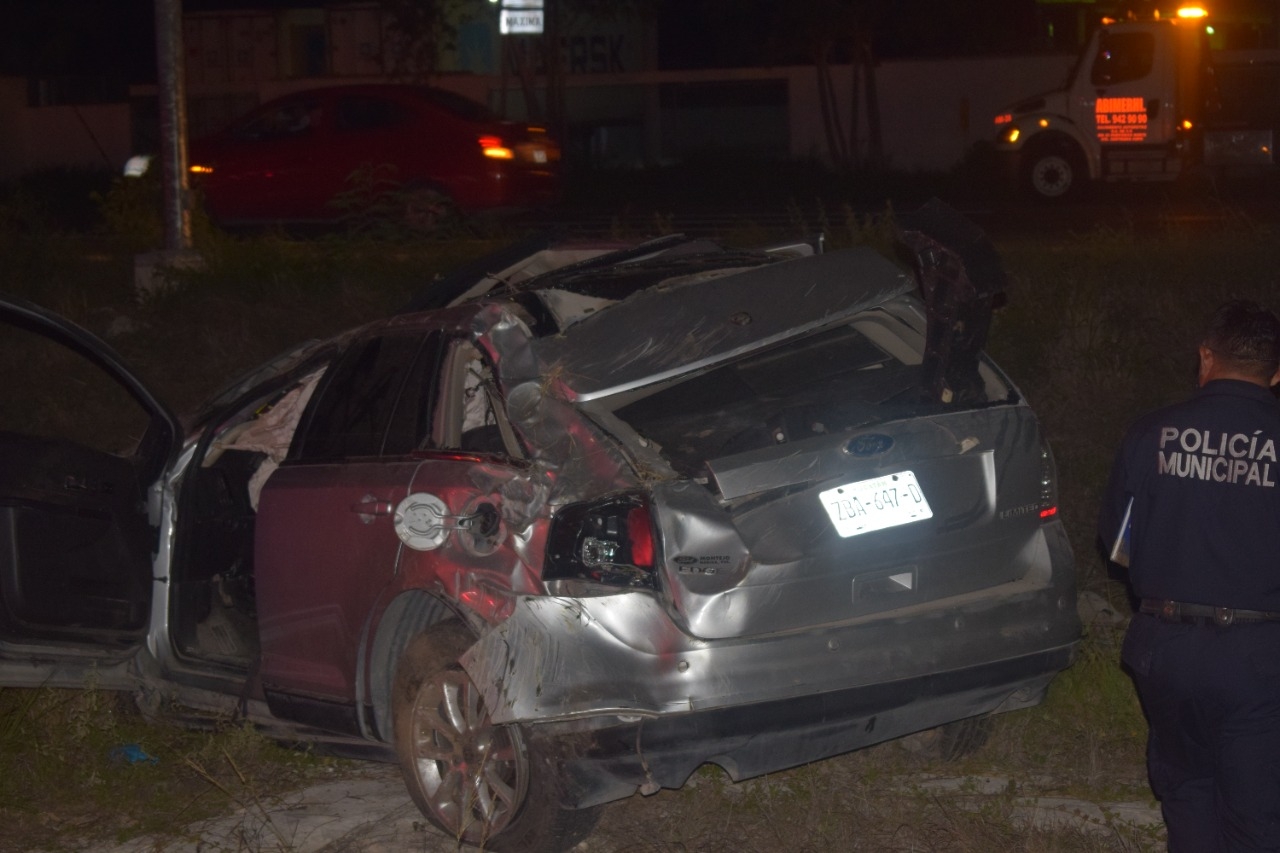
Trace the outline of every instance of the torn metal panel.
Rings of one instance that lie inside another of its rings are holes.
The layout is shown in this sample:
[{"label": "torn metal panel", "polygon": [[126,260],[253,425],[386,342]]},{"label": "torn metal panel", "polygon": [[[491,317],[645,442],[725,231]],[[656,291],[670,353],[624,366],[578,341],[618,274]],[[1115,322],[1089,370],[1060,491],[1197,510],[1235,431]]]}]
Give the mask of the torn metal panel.
[{"label": "torn metal panel", "polygon": [[547,290],[540,294],[543,302],[554,317],[559,328],[566,329],[578,322],[614,304],[616,300],[574,293],[561,290]]},{"label": "torn metal panel", "polygon": [[564,399],[570,395],[562,390],[563,378],[553,373],[545,374],[540,370],[528,328],[514,312],[494,304],[481,307],[476,313],[471,326],[477,342],[486,349],[506,388],[506,414],[512,425],[524,438],[536,467],[531,477],[545,477],[549,486],[550,500],[559,503],[582,498],[588,489],[594,491],[629,488],[638,482],[626,458],[615,442],[604,440],[593,423]]},{"label": "torn metal panel", "polygon": [[453,306],[484,295],[497,288],[514,288],[538,276],[557,269],[602,256],[622,248],[625,244],[594,244],[563,244],[537,251],[533,254],[522,257],[507,267],[480,276],[478,280],[463,292],[450,300],[449,305]]},{"label": "torn metal panel", "polygon": [[824,327],[911,289],[916,285],[909,275],[871,249],[853,249],[740,270],[732,276],[719,269],[714,277],[670,281],[631,296],[623,306],[605,310],[575,326],[567,334],[538,340],[533,344],[543,371],[559,377],[576,400],[587,401],[658,381],[668,376],[695,372],[807,329]]},{"label": "torn metal panel", "polygon": [[[691,637],[677,628],[656,596],[641,591],[583,598],[521,596],[509,618],[493,627],[460,659],[465,669],[482,691],[495,723],[532,722],[610,715],[660,716],[743,705],[910,678],[1029,655],[1074,643],[1079,623],[1059,615],[1059,603],[1074,581],[1060,570],[1047,577],[1026,578],[990,590],[810,631],[738,640],[707,641]],[[1049,564],[1051,547],[1042,534],[1034,547],[1036,562]]]}]

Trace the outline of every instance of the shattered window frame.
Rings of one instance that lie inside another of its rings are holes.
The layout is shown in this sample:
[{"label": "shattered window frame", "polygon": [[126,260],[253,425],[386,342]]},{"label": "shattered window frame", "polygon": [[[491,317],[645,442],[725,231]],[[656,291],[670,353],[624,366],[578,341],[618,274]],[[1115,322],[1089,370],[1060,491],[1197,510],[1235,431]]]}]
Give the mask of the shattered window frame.
[{"label": "shattered window frame", "polygon": [[528,453],[506,416],[505,404],[498,391],[493,366],[484,351],[469,339],[458,337],[445,341],[440,364],[439,398],[434,417],[434,432],[438,448],[503,455],[516,459],[528,459]]},{"label": "shattered window frame", "polygon": [[440,334],[417,331],[406,333],[387,333],[357,340],[334,362],[308,408],[289,456],[289,462],[330,462],[344,459],[404,455],[421,448],[426,438],[431,436],[439,366]]}]

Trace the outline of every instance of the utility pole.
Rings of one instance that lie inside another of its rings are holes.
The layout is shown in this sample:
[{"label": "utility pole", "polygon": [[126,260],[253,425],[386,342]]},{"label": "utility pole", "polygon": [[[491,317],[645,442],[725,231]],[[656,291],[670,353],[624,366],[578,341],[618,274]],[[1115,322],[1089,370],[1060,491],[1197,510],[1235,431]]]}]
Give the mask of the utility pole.
[{"label": "utility pole", "polygon": [[187,170],[186,121],[182,42],[182,19],[181,0],[155,0],[160,148],[160,162],[163,190],[164,249],[169,252],[179,252],[191,249],[191,220],[188,199],[189,192]]},{"label": "utility pole", "polygon": [[181,0],[154,0],[156,39],[159,133],[159,164],[162,188],[163,249],[135,256],[134,275],[135,291],[140,299],[172,285],[170,273],[174,269],[198,267],[202,263],[192,246],[186,137],[185,84],[183,69],[182,14]]}]

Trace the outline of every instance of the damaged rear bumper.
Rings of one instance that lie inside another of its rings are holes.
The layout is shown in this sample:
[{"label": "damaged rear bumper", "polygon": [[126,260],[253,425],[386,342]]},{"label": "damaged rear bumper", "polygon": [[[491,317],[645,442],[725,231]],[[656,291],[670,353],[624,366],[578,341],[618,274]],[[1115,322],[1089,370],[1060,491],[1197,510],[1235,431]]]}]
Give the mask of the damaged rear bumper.
[{"label": "damaged rear bumper", "polygon": [[1060,523],[1042,526],[1035,567],[1019,580],[959,596],[800,631],[704,641],[683,631],[653,591],[633,591],[589,597],[524,596],[518,599],[510,617],[492,627],[462,656],[461,663],[481,691],[495,723],[538,723],[604,716],[654,717],[781,700],[937,675],[1070,646],[1080,635],[1069,545]]},{"label": "damaged rear bumper", "polygon": [[1038,704],[1053,676],[1070,665],[1080,633],[1073,589],[1019,581],[992,593],[934,608],[922,607],[824,629],[731,642],[698,640],[678,631],[652,594],[629,593],[593,598],[523,598],[510,619],[492,630],[462,657],[463,666],[483,691],[494,721],[526,723],[533,738],[564,739],[576,747],[558,750],[566,781],[566,807],[589,807],[640,792],[679,787],[704,762],[718,763],[735,781],[819,760],[960,719]]},{"label": "damaged rear bumper", "polygon": [[1072,595],[1060,604],[1052,589],[1013,591],[1024,582],[1004,586],[1000,597],[974,595],[969,606],[923,606],[842,625],[765,638],[703,641],[680,632],[653,595],[635,592],[589,598],[520,598],[511,617],[485,634],[462,658],[463,667],[482,690],[495,723],[535,723],[603,716],[655,717],[794,698],[955,671],[1071,645],[1080,633]]},{"label": "damaged rear bumper", "polygon": [[[636,794],[653,794],[661,788],[680,788],[704,762],[721,766],[735,782],[820,760],[973,716],[1031,706],[1040,702],[1054,674],[1071,664],[1074,644],[972,668],[814,695],[615,724],[579,736],[577,751],[560,750],[567,807],[585,808]],[[533,728],[533,737],[566,740],[557,723]]]},{"label": "damaged rear bumper", "polygon": [[509,618],[486,632],[460,661],[483,694],[494,723],[526,725],[533,738],[573,735],[578,748],[563,760],[568,777],[576,781],[569,799],[582,807],[661,787],[678,787],[699,764],[710,761],[722,765],[735,780],[782,769],[972,716],[1037,704],[1055,674],[1070,665],[1080,633],[1070,552],[1060,524],[1044,525],[1039,568],[1018,581],[962,596],[802,631],[734,639],[702,640],[681,631],[655,593],[638,591],[592,597],[522,597]]},{"label": "damaged rear bumper", "polygon": [[491,631],[462,657],[463,666],[483,690],[494,721],[525,723],[532,738],[569,746],[551,750],[561,758],[567,807],[587,807],[664,787],[679,788],[702,763],[716,763],[736,781],[826,758],[964,718],[1038,704],[1054,675],[1071,664],[1080,630],[1071,594],[1062,608],[1058,589],[1043,587],[955,606],[762,640],[702,642],[678,633],[652,596],[636,593],[587,599],[525,598],[511,619]]}]

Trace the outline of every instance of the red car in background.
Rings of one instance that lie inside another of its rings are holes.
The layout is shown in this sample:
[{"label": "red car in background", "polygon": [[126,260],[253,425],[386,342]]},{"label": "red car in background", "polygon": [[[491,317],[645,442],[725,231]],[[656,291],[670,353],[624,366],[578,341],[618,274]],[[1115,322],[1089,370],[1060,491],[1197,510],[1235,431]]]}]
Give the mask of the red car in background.
[{"label": "red car in background", "polygon": [[375,84],[331,87],[302,91],[267,102],[221,132],[192,143],[190,155],[192,182],[203,196],[208,214],[219,224],[334,221],[377,203],[382,209],[402,207],[405,216],[433,220],[453,210],[465,214],[487,211],[528,209],[552,203],[559,195],[559,147],[539,126],[497,119],[485,106],[451,92],[426,86]]}]

